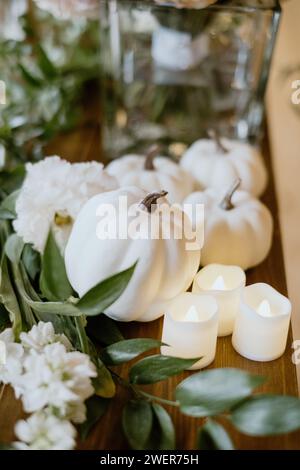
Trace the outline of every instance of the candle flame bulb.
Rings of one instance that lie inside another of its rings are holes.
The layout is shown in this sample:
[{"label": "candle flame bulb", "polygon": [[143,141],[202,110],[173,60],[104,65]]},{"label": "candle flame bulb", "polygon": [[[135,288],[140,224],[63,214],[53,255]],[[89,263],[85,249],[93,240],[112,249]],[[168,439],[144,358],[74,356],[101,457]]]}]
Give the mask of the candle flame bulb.
[{"label": "candle flame bulb", "polygon": [[218,276],[212,285],[212,290],[226,290],[226,288],[223,276],[219,275],[221,276]]},{"label": "candle flame bulb", "polygon": [[264,317],[272,317],[271,307],[269,301],[267,300],[263,300],[260,304],[257,310],[258,314]]},{"label": "candle flame bulb", "polygon": [[200,320],[199,314],[195,306],[193,305],[192,305],[187,312],[184,318],[184,321],[189,322],[199,322]]}]

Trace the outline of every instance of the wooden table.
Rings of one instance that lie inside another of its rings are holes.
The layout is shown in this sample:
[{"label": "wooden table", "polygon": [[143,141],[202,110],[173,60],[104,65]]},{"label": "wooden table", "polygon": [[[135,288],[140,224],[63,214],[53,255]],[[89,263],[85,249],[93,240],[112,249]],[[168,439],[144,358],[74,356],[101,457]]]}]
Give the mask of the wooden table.
[{"label": "wooden table", "polygon": [[[291,359],[292,351],[291,346],[292,338],[291,332],[285,356],[275,361],[267,363],[258,363],[247,360],[238,355],[231,346],[231,337],[218,339],[217,357],[211,368],[222,367],[232,367],[239,368],[268,377],[267,383],[261,388],[262,391],[280,394],[298,395],[295,367]],[[270,159],[267,145],[265,145],[266,161],[271,175],[268,189],[263,199],[272,211],[275,222],[275,229],[273,246],[269,257],[263,264],[247,273],[247,283],[262,282],[269,283],[285,295],[287,292],[275,191]],[[121,432],[121,414],[127,392],[118,387],[117,398],[113,400],[106,414],[92,432],[85,444],[79,443],[79,449],[101,449],[110,450],[127,448],[126,442]],[[72,135],[59,139],[49,147],[49,154],[57,154],[72,161],[82,161],[100,158],[99,126],[94,123],[84,127]],[[243,436],[230,429],[237,449],[300,449],[300,433],[294,433],[284,436],[268,438],[255,438]],[[22,415],[20,403],[16,402],[10,387],[5,387],[0,394],[0,442],[9,442],[14,440],[13,429],[15,421]],[[168,410],[171,414],[175,424],[177,433],[177,448],[186,450],[195,448],[196,435],[201,420],[186,417],[181,414],[178,409],[169,407]],[[126,338],[135,337],[145,337],[160,338],[162,322],[160,320],[145,324],[133,323],[122,326],[122,330]],[[171,399],[174,388],[188,373],[150,387],[151,393]],[[119,370],[124,377],[128,374],[128,365],[124,365]]]}]

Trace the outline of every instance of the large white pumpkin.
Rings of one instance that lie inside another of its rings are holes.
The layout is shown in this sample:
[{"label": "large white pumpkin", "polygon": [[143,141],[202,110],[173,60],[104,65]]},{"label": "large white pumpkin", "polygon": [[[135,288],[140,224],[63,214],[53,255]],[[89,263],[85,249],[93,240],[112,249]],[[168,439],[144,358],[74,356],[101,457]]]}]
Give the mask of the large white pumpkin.
[{"label": "large white pumpkin", "polygon": [[193,177],[181,167],[170,159],[162,156],[156,156],[156,150],[155,148],[150,151],[148,155],[126,155],[111,162],[106,169],[108,173],[116,178],[121,186],[135,186],[143,189],[148,192],[163,190],[168,191],[168,200],[172,203],[179,203],[195,189],[195,181]]},{"label": "large white pumpkin", "polygon": [[[97,229],[99,235],[99,211],[103,210],[105,204],[109,204],[113,212],[109,217],[112,224],[123,217],[123,223],[137,221],[136,217],[130,217],[119,205],[121,196],[127,197],[128,207],[135,207],[139,204],[139,214],[143,216],[139,231],[144,233],[148,230],[149,222],[152,222],[159,204],[168,204],[165,198],[152,197],[152,201],[157,201],[156,209],[150,212],[141,204],[147,195],[145,191],[135,187],[129,187],[101,194],[92,198],[83,208],[80,212],[72,230],[65,252],[65,261],[68,278],[71,284],[81,297],[89,290],[103,280],[138,263],[132,278],[123,294],[105,313],[112,318],[121,321],[152,321],[165,313],[166,304],[177,295],[187,290],[191,284],[199,266],[200,258],[200,250],[188,251],[185,238],[177,240],[172,235],[170,239],[163,239],[161,233],[158,239],[135,239],[131,238],[99,239],[97,235]],[[175,224],[184,216],[179,206],[171,223],[171,234]],[[168,217],[162,216],[161,226],[167,229]],[[184,215],[185,223],[191,228],[191,221]]]},{"label": "large white pumpkin", "polygon": [[245,143],[227,139],[220,139],[216,137],[215,139],[201,139],[197,141],[186,151],[181,160],[180,165],[194,177],[203,190],[211,187],[219,189],[229,186],[238,178],[242,179],[241,189],[246,191],[258,197],[264,192],[267,182],[267,172],[262,158],[260,152],[256,148]]},{"label": "large white pumpkin", "polygon": [[[203,192],[196,192],[192,194],[185,200],[184,204],[204,204],[205,229],[204,244],[201,254],[201,264],[204,266],[214,263],[239,266],[245,270],[261,263],[267,256],[271,247],[273,232],[273,221],[272,216],[268,208],[262,203],[248,193],[243,191],[235,191],[238,184],[230,191],[227,196],[223,199],[219,191],[212,189],[208,189]],[[195,229],[197,226],[197,220],[194,218],[193,222]]]}]

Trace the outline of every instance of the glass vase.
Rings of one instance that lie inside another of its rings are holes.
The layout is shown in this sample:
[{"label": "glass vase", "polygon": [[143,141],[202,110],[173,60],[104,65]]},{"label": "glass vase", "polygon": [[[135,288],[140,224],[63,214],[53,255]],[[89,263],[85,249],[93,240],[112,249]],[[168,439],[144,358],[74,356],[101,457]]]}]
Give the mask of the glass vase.
[{"label": "glass vase", "polygon": [[142,151],[154,142],[163,145],[165,154],[179,157],[186,147],[207,133],[212,128],[224,136],[256,142],[260,139],[264,108],[263,101],[275,38],[280,16],[280,6],[276,0],[223,0],[203,9],[175,7],[173,1],[149,0],[101,0],[101,49],[103,108],[103,144],[105,155],[109,158],[115,158],[125,153]]}]

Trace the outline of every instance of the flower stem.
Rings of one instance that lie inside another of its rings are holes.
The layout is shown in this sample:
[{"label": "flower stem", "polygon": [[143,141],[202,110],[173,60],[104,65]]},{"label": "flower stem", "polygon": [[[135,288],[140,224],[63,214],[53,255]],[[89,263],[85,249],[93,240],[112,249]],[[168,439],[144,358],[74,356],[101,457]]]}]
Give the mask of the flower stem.
[{"label": "flower stem", "polygon": [[150,399],[152,401],[157,401],[163,404],[175,407],[179,407],[179,402],[166,399],[161,397],[155,396],[143,391],[139,390],[139,393],[146,398]]}]

